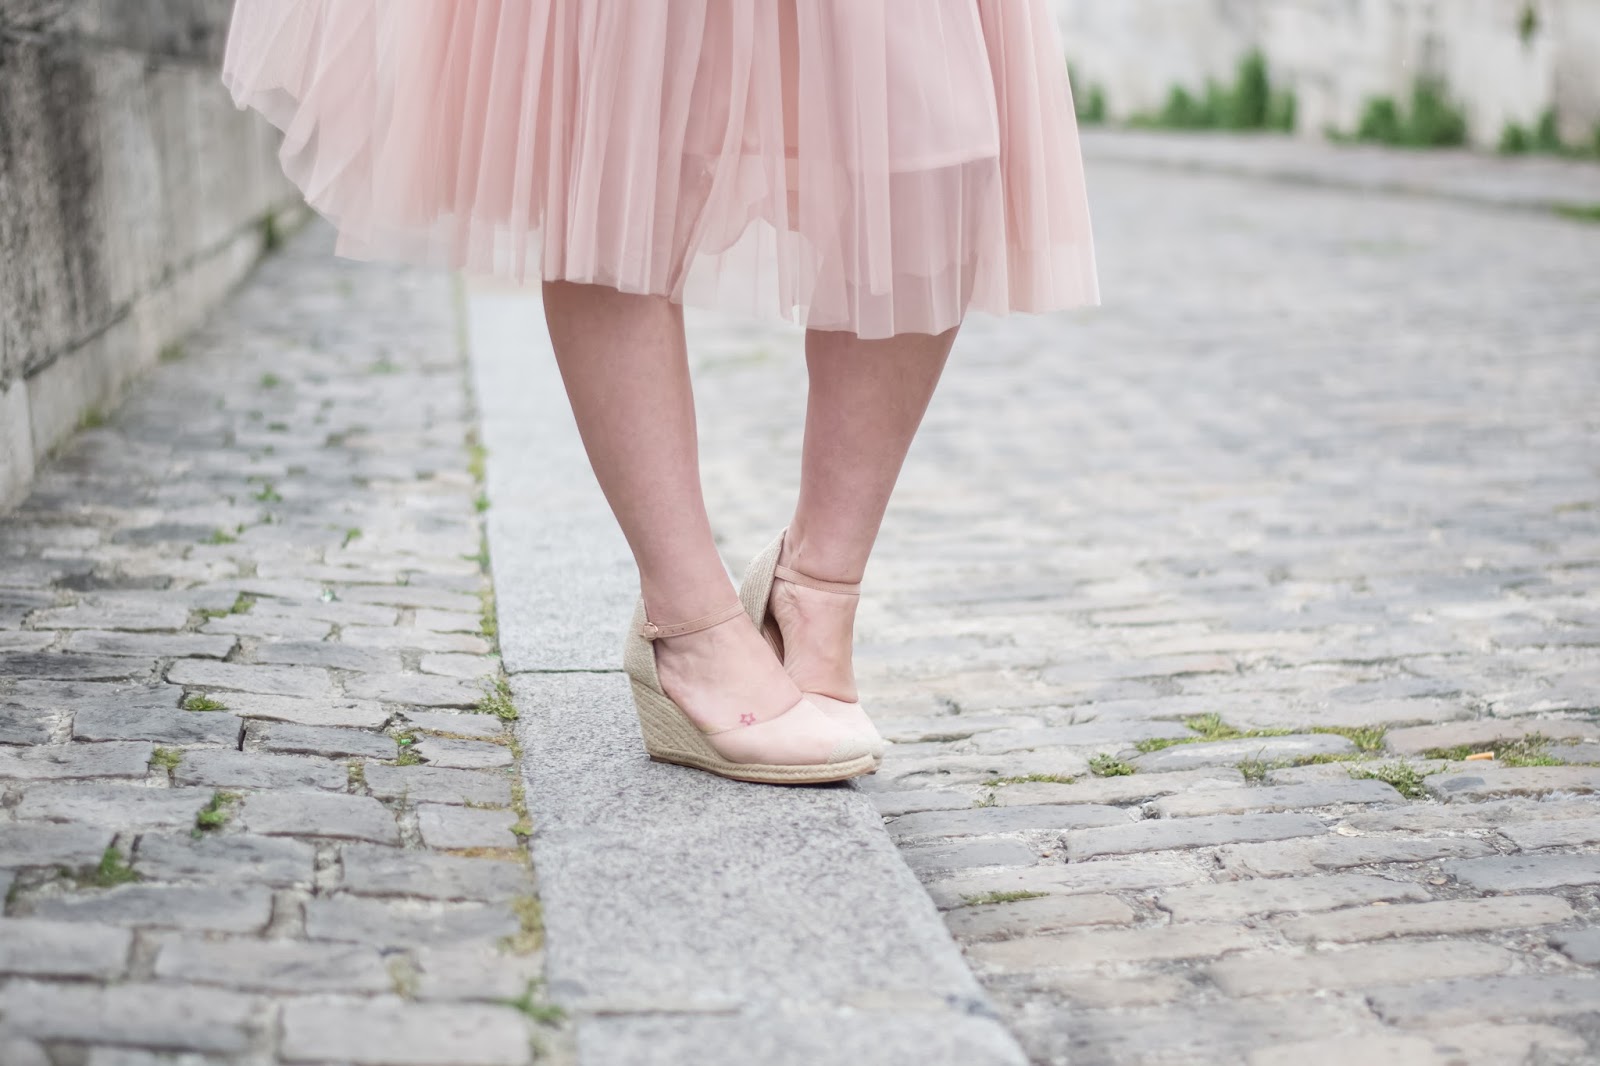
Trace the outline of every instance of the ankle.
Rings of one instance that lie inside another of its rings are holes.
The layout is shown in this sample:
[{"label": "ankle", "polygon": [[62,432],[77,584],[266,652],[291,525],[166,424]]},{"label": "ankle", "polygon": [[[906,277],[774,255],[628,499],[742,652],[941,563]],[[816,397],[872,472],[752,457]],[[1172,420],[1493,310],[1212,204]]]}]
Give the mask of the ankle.
[{"label": "ankle", "polygon": [[796,518],[787,529],[779,555],[778,564],[819,580],[848,584],[860,583],[868,555],[832,538],[820,537],[805,525],[802,519]]},{"label": "ankle", "polygon": [[666,581],[656,582],[641,574],[641,593],[644,601],[647,620],[658,625],[669,625],[697,619],[721,610],[738,601],[738,593],[729,576],[724,572],[714,576],[709,575],[697,581],[685,582],[679,574]]}]

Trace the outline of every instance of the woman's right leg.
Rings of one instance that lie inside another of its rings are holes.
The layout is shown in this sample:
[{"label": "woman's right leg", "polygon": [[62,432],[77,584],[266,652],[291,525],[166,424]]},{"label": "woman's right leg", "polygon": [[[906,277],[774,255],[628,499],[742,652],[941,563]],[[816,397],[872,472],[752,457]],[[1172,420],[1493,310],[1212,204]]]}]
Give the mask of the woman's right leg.
[{"label": "woman's right leg", "polygon": [[[624,294],[603,286],[548,281],[543,287],[546,316],[556,357],[591,465],[637,562],[648,619],[662,625],[695,619],[737,602],[737,595],[714,543],[701,489],[695,419],[681,308],[664,297]],[[703,631],[656,641],[657,664],[663,688],[703,730],[718,730],[777,718],[801,700],[802,695],[752,624],[741,618]]]}]

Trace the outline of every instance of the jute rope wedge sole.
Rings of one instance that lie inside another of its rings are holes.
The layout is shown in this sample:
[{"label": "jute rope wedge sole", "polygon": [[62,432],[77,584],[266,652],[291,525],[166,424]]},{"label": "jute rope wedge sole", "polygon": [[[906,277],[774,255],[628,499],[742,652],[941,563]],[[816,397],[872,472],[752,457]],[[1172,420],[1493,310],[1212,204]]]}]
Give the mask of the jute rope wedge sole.
[{"label": "jute rope wedge sole", "polygon": [[[637,710],[646,751],[652,760],[690,767],[735,780],[769,784],[817,784],[835,782],[873,772],[877,765],[862,743],[848,736],[839,741],[825,761],[795,764],[733,761],[718,751],[709,738],[731,730],[708,733],[701,730],[661,688],[652,640],[692,633],[736,618],[744,612],[742,603],[686,623],[658,626],[646,620],[642,598],[636,609],[624,650],[624,664]],[[785,715],[811,706],[803,701]],[[812,707],[810,713],[821,714]]]},{"label": "jute rope wedge sole", "polygon": [[[787,528],[748,566],[740,588],[740,598],[747,613],[782,662],[785,656],[781,631],[770,611],[770,599],[775,580],[783,580],[820,591],[849,596],[860,596],[860,583],[833,582],[813,577],[778,564]],[[843,714],[855,720],[854,727],[868,744],[874,760],[880,763],[888,744],[872,724],[859,702],[847,702],[819,693],[806,693],[832,700]],[[842,725],[852,726],[851,722],[841,720]]]}]

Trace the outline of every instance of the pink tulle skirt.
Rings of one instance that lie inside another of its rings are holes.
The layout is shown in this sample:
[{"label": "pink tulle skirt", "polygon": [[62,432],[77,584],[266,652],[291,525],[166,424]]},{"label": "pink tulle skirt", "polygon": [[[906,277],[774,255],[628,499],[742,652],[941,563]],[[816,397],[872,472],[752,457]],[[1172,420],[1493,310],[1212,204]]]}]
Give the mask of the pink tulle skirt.
[{"label": "pink tulle skirt", "polygon": [[337,225],[339,255],[440,264],[515,279],[570,280],[724,309],[773,310],[811,328],[850,331],[867,338],[948,330],[968,311],[1045,311],[1098,300],[1085,187],[1063,54],[1046,0],[237,0],[222,75],[237,104],[256,109],[285,132],[280,161],[310,205]]}]

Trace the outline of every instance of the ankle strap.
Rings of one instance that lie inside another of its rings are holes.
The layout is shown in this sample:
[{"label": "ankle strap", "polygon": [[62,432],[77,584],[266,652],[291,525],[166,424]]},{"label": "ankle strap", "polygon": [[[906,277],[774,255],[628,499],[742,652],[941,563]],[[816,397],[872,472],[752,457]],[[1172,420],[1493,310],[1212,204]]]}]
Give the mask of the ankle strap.
[{"label": "ankle strap", "polygon": [[860,596],[862,584],[827,581],[809,576],[782,565],[776,565],[774,573],[777,578],[819,591],[852,596]]},{"label": "ankle strap", "polygon": [[742,603],[736,603],[726,608],[685,622],[666,625],[659,625],[647,621],[640,627],[640,634],[646,641],[685,635],[709,628],[745,614],[745,609]]}]

